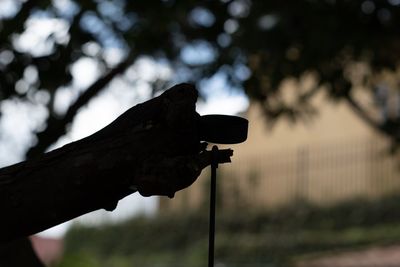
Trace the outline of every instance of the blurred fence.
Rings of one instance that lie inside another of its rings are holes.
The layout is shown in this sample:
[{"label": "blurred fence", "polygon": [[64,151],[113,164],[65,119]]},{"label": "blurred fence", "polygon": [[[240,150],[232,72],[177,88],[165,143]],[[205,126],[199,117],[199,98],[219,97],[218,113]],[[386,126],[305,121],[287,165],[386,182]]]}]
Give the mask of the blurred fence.
[{"label": "blurred fence", "polygon": [[[221,206],[228,208],[276,208],[297,201],[305,201],[319,205],[328,205],[355,198],[375,198],[394,193],[400,192],[400,159],[394,155],[390,154],[388,144],[379,139],[369,139],[325,145],[302,146],[296,149],[265,153],[236,160],[231,164],[220,166],[218,173],[218,198]],[[161,208],[166,210],[187,208],[191,208],[201,205],[208,199],[208,177],[204,177],[192,187],[179,193],[174,201],[161,201]],[[208,176],[207,172],[202,176]]]}]

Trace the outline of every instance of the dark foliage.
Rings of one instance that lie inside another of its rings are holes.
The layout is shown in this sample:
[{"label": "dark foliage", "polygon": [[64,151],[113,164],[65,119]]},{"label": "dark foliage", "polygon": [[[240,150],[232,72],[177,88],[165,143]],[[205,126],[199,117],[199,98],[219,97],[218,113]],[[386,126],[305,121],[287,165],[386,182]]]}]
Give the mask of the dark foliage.
[{"label": "dark foliage", "polygon": [[[250,96],[261,103],[268,118],[272,120],[285,116],[293,120],[314,112],[308,101],[317,91],[326,90],[332,99],[347,99],[357,113],[368,123],[398,142],[397,118],[384,118],[375,122],[363,106],[352,96],[353,85],[361,83],[372,95],[376,90],[377,83],[373,78],[384,70],[396,71],[399,59],[399,7],[397,1],[332,0],[318,1],[304,0],[276,1],[252,1],[248,0],[222,1],[106,1],[64,2],[37,0],[15,3],[17,12],[4,15],[1,21],[0,64],[0,100],[14,97],[31,102],[37,101],[35,94],[46,92],[50,97],[46,104],[49,112],[45,133],[38,134],[38,149],[33,150],[30,155],[41,152],[63,134],[76,113],[113,78],[122,72],[140,56],[147,55],[155,59],[167,61],[176,72],[176,79],[197,82],[218,73],[224,73],[232,85],[243,89]],[[96,83],[89,96],[78,98],[66,114],[56,114],[53,101],[57,90],[71,83],[70,66],[82,57],[92,57],[100,62],[105,76],[111,73],[104,83]],[[26,49],[17,44],[19,36],[30,29],[30,21],[40,17],[51,18],[66,25],[66,33],[52,32],[38,44],[46,44],[47,49]],[[282,82],[289,77],[299,80],[311,74],[315,83],[307,89],[299,87],[296,91],[296,101],[289,104],[285,102],[280,92]],[[127,55],[121,66],[113,70],[115,63],[110,63],[103,52],[112,47],[118,48]],[[362,78],[355,81],[349,72],[355,62],[368,66],[368,71],[360,74]],[[26,71],[37,72],[37,79],[26,79]],[[97,53],[90,52],[89,45],[101,48]],[[159,89],[160,81],[155,81],[154,88]]]}]

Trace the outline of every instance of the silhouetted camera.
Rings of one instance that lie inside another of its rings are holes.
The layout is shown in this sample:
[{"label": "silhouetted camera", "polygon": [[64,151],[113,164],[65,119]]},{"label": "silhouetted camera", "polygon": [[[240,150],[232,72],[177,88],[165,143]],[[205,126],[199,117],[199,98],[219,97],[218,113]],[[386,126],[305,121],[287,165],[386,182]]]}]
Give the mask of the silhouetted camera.
[{"label": "silhouetted camera", "polygon": [[243,142],[247,139],[248,125],[248,120],[240,117],[235,116],[221,115],[205,115],[200,117],[200,139],[203,141],[219,144],[234,144]]}]

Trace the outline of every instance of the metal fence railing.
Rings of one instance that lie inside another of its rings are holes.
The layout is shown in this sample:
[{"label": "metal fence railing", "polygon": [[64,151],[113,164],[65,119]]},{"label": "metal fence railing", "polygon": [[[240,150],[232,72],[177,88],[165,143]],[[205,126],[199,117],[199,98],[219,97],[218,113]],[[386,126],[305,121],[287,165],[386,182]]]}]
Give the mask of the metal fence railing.
[{"label": "metal fence railing", "polygon": [[[328,205],[355,198],[376,198],[393,193],[400,192],[400,159],[389,153],[389,146],[384,141],[377,139],[369,139],[333,144],[301,146],[296,149],[265,153],[251,156],[241,160],[235,160],[234,164],[220,167],[218,171],[218,188],[220,205],[226,208],[242,206],[249,208],[273,208],[289,204],[295,201],[303,200],[318,205]],[[166,204],[161,202],[165,208],[179,209],[183,207],[191,207],[201,205],[208,197],[208,190],[207,183],[209,179],[204,177],[192,187],[178,194],[175,200]],[[208,176],[207,171],[202,176]]]}]

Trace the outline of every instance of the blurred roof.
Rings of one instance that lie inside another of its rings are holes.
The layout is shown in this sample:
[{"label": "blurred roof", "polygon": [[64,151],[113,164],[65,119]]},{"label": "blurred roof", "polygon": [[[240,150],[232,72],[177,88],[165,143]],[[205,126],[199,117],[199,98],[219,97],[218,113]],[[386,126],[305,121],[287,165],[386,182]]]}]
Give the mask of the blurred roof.
[{"label": "blurred roof", "polygon": [[60,261],[63,254],[64,244],[62,239],[51,238],[41,237],[36,235],[30,237],[31,241],[32,241],[32,245],[36,253],[39,258],[46,266],[50,266],[59,261]]}]

